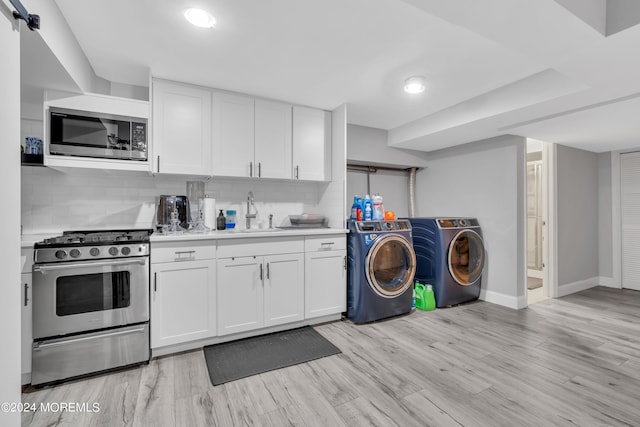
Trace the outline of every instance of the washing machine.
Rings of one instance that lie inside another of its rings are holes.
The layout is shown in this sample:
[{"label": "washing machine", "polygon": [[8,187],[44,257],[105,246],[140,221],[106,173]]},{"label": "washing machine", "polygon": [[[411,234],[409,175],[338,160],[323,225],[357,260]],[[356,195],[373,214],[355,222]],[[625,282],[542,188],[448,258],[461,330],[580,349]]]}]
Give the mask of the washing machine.
[{"label": "washing machine", "polygon": [[417,261],[415,280],[425,284],[432,284],[437,307],[443,307],[455,305],[477,299],[480,295],[482,276],[485,265],[485,249],[480,226],[476,218],[409,218],[413,231],[413,244]]},{"label": "washing machine", "polygon": [[416,266],[416,257],[413,249],[411,223],[406,220],[382,220],[380,221],[348,221],[347,225],[349,230],[347,252],[348,256],[347,317],[356,324],[370,322],[410,312],[413,292],[413,282]]}]

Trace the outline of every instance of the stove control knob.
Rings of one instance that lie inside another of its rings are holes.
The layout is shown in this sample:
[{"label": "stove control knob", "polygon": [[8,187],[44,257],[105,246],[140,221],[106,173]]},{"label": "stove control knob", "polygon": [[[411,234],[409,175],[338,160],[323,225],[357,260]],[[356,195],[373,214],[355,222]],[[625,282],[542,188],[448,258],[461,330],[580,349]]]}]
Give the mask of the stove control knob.
[{"label": "stove control knob", "polygon": [[81,254],[80,250],[76,249],[72,249],[69,254],[72,258],[78,258]]},{"label": "stove control knob", "polygon": [[130,247],[126,246],[122,248],[121,253],[126,256],[130,254],[131,252],[131,251]]},{"label": "stove control knob", "polygon": [[67,254],[64,250],[57,250],[55,253],[55,257],[58,259],[62,259],[66,258]]},{"label": "stove control knob", "polygon": [[100,250],[96,247],[94,247],[90,249],[89,253],[93,256],[98,256],[100,254]]},{"label": "stove control knob", "polygon": [[110,255],[114,256],[118,255],[118,251],[119,252],[117,247],[110,247],[108,251]]}]

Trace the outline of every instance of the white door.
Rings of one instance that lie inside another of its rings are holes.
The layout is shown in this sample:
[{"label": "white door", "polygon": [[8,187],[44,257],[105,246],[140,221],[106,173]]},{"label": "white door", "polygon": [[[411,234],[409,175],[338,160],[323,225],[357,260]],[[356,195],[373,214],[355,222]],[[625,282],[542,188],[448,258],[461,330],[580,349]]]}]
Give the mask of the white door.
[{"label": "white door", "polygon": [[622,287],[630,289],[640,290],[640,170],[640,152],[630,153],[622,154],[620,158],[621,166],[621,230],[622,252]]},{"label": "white door", "polygon": [[264,326],[272,326],[297,321],[304,319],[304,253],[295,254],[264,256]]},{"label": "white door", "polygon": [[255,168],[253,177],[291,179],[292,139],[292,114],[291,105],[278,102],[255,100]]},{"label": "white door", "polygon": [[155,348],[216,336],[215,275],[215,265],[213,260],[197,261],[162,263],[152,265],[151,302],[151,348]]},{"label": "white door", "polygon": [[346,311],[346,250],[306,253],[305,266],[305,318],[310,318],[339,313]]},{"label": "white door", "polygon": [[202,175],[212,175],[211,126],[211,92],[207,89],[157,80],[153,83],[153,127],[152,142],[155,164],[154,171],[160,173]]},{"label": "white door", "polygon": [[218,270],[218,335],[224,335],[256,329],[263,326],[263,285],[261,277],[264,273],[262,265],[262,257],[247,256],[249,257],[241,257],[218,259]]},{"label": "white door", "polygon": [[252,176],[252,171],[254,164],[254,99],[250,97],[219,92],[213,92],[212,96],[213,174],[218,176],[245,177]]}]

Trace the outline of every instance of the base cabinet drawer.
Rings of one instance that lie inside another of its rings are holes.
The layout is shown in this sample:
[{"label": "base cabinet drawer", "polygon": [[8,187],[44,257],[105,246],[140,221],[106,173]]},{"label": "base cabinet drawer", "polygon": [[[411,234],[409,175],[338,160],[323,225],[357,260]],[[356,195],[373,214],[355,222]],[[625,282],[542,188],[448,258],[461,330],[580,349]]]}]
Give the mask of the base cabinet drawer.
[{"label": "base cabinet drawer", "polygon": [[205,241],[203,242],[177,242],[168,244],[166,243],[152,243],[151,248],[151,255],[150,260],[151,264],[170,262],[178,262],[195,261],[209,259],[215,259],[216,255],[216,245],[215,241]]}]

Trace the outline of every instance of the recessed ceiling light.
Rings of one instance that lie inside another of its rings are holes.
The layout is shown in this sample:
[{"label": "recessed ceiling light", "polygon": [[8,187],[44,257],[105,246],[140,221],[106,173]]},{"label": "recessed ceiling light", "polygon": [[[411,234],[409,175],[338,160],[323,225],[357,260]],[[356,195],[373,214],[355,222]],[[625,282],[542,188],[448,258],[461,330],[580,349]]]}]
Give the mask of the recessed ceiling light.
[{"label": "recessed ceiling light", "polygon": [[201,9],[193,8],[185,10],[184,14],[185,18],[192,24],[199,27],[206,28],[211,28],[215,26],[216,21],[214,17],[208,12]]},{"label": "recessed ceiling light", "polygon": [[405,80],[404,88],[405,92],[415,94],[423,92],[425,89],[425,77],[421,76],[412,76]]}]

